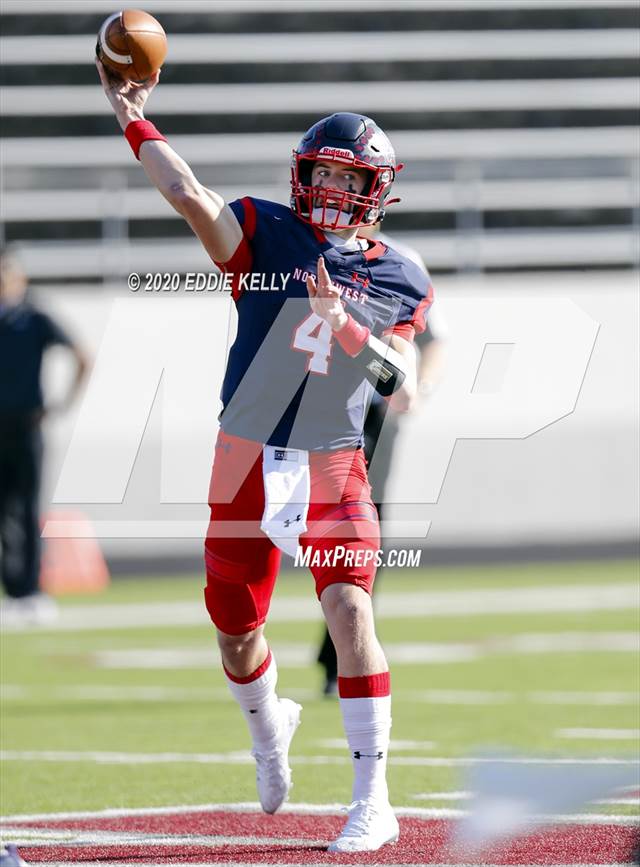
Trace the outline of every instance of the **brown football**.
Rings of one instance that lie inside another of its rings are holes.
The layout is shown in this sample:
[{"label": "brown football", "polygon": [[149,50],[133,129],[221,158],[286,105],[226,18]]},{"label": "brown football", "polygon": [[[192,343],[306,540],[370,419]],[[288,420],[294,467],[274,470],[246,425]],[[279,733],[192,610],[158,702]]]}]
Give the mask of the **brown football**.
[{"label": "brown football", "polygon": [[132,79],[136,81],[144,81],[152,75],[162,66],[167,52],[167,41],[165,32],[159,22],[152,15],[140,10],[128,9],[109,16],[102,25],[98,35],[96,50],[97,55],[104,65],[125,79]]}]

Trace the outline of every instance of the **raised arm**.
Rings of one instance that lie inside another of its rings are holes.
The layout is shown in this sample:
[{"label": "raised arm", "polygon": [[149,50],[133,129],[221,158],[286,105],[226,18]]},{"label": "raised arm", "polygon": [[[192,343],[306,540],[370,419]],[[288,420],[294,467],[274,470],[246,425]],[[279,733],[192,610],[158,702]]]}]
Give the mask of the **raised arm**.
[{"label": "raised arm", "polygon": [[[172,206],[189,224],[214,262],[224,263],[231,259],[242,238],[242,230],[235,215],[219,194],[207,189],[201,185],[186,162],[164,140],[146,140],[141,144],[138,156],[149,179]],[[126,81],[110,74],[100,61],[96,60],[99,76],[107,97],[124,132],[130,123],[145,120],[144,109],[147,99],[159,81],[159,72],[142,84]]]}]

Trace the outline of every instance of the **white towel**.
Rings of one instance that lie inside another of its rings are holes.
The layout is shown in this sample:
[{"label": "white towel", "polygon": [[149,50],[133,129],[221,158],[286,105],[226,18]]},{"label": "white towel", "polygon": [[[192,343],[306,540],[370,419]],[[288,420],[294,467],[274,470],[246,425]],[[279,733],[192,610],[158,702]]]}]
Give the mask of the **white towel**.
[{"label": "white towel", "polygon": [[309,507],[310,487],[309,453],[305,450],[283,448],[265,445],[263,449],[263,477],[265,500],[265,507],[261,523],[261,530],[284,552],[294,558],[298,545],[298,537],[307,530],[306,521]]}]

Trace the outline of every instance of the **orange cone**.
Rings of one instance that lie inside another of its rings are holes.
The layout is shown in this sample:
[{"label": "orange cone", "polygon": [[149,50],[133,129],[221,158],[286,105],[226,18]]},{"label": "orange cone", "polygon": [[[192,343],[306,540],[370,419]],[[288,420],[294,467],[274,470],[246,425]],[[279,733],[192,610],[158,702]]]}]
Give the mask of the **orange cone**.
[{"label": "orange cone", "polygon": [[45,525],[51,522],[45,537],[40,576],[40,589],[47,594],[54,595],[77,593],[94,593],[102,591],[109,585],[110,579],[108,568],[89,519],[82,512],[68,511],[49,512],[44,518]]}]

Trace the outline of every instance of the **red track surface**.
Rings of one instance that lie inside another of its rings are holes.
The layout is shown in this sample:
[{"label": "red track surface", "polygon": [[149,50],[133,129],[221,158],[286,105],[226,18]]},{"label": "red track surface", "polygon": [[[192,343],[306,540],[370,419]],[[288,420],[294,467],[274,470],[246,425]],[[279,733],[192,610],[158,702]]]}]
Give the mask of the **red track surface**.
[{"label": "red track surface", "polygon": [[[256,813],[209,811],[189,813],[48,821],[6,822],[11,828],[40,829],[119,834],[156,835],[164,838],[161,846],[138,838],[120,842],[116,836],[109,846],[97,841],[84,845],[61,845],[56,842],[43,846],[19,846],[21,854],[28,863],[64,862],[78,864],[89,861],[134,861],[139,864],[222,863],[232,862],[278,864],[427,864],[431,863],[516,865],[523,864],[616,864],[632,862],[634,846],[638,844],[638,828],[618,825],[575,825],[550,828],[475,858],[468,853],[453,854],[446,844],[453,826],[450,821],[402,817],[400,843],[366,855],[346,856],[326,853],[326,842],[336,836],[344,821],[341,816],[283,814],[272,816]],[[173,835],[243,838],[235,841],[196,845],[186,840],[165,840]],[[263,838],[273,839],[273,844]]]}]

